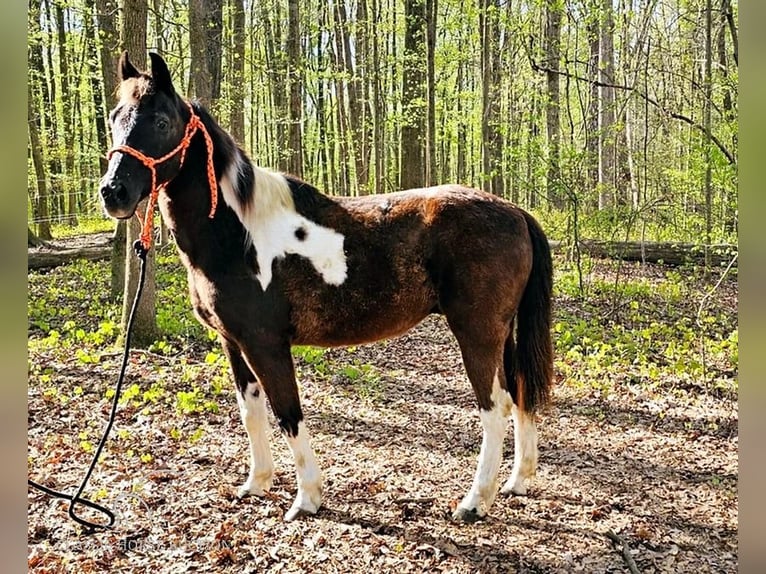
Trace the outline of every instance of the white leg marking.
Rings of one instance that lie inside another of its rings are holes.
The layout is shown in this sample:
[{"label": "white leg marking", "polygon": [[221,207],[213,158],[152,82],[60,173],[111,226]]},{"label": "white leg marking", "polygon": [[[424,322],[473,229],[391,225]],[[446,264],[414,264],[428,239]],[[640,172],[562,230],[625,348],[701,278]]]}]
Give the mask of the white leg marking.
[{"label": "white leg marking", "polygon": [[[244,393],[237,392],[237,398],[240,409],[240,414],[248,435],[250,446],[250,470],[246,482],[239,488],[237,493],[239,497],[250,495],[261,496],[271,488],[274,468],[271,450],[269,443],[269,426],[267,414],[265,393],[258,383],[250,383]],[[257,397],[253,394],[257,392]]]},{"label": "white leg marking", "polygon": [[297,435],[293,437],[286,435],[286,439],[294,457],[296,471],[298,491],[296,499],[285,516],[285,521],[290,521],[304,514],[316,514],[321,504],[322,476],[310,444],[309,434],[303,422],[299,422]]},{"label": "white leg marking", "polygon": [[480,410],[480,416],[483,428],[483,438],[476,473],[470,490],[459,504],[455,516],[461,516],[474,514],[478,517],[484,516],[493,503],[497,493],[497,478],[502,458],[503,442],[512,403],[510,395],[501,388],[496,377],[492,395],[493,407],[489,410]]},{"label": "white leg marking", "polygon": [[514,461],[511,476],[501,489],[501,493],[505,495],[525,495],[527,491],[524,479],[535,477],[536,471],[538,454],[537,445],[537,432],[534,416],[521,411],[513,404],[512,415],[514,426]]}]

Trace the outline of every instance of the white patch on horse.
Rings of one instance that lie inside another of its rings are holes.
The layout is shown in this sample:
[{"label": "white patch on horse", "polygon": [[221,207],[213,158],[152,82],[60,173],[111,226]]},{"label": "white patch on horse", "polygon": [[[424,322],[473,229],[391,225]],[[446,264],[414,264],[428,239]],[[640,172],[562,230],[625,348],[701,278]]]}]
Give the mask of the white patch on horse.
[{"label": "white patch on horse", "polygon": [[249,438],[250,448],[250,470],[246,482],[239,488],[237,493],[239,497],[250,495],[261,496],[271,488],[274,468],[271,450],[269,443],[269,425],[266,406],[266,396],[258,382],[248,384],[243,396],[242,392],[237,392],[237,396],[241,417]]},{"label": "white patch on horse", "polygon": [[535,476],[538,456],[536,423],[533,414],[522,412],[514,404],[512,412],[514,427],[514,461],[511,475],[500,491],[504,494],[525,495],[527,491],[524,480]]},{"label": "white patch on horse", "polygon": [[285,516],[285,520],[290,521],[304,514],[316,514],[321,504],[322,476],[310,444],[309,434],[303,422],[299,422],[297,436],[286,435],[286,439],[293,455],[295,464],[298,490],[297,497]]},{"label": "white patch on horse", "polygon": [[331,229],[320,225],[304,217],[296,212],[289,186],[283,175],[254,166],[254,190],[251,203],[242,205],[234,187],[241,169],[241,159],[239,155],[228,167],[220,183],[224,200],[233,209],[248,232],[250,239],[255,245],[259,270],[257,277],[264,292],[272,281],[272,263],[288,254],[296,254],[308,259],[325,282],[331,285],[340,285],[346,280],[347,268],[343,235]]},{"label": "white patch on horse", "polygon": [[502,459],[503,441],[513,404],[510,394],[501,387],[499,381],[495,376],[491,398],[493,405],[489,410],[481,410],[480,414],[483,430],[483,438],[476,473],[470,490],[459,504],[458,509],[467,512],[475,513],[479,516],[484,516],[494,502],[497,492],[497,479]]}]

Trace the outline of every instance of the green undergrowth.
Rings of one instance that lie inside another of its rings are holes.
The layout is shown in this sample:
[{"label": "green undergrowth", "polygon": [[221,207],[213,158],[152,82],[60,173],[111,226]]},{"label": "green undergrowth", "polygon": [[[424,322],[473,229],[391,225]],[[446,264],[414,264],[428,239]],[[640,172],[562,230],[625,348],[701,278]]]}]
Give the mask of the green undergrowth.
[{"label": "green undergrowth", "polygon": [[[581,279],[574,266],[558,258],[556,262],[554,322],[553,331],[557,372],[567,385],[606,394],[622,383],[652,389],[678,387],[731,396],[737,392],[738,338],[736,276],[726,278],[715,289],[721,270],[704,279],[700,269],[621,264],[611,261],[586,261]],[[55,381],[58,372],[50,365],[58,362],[84,370],[103,367],[103,371],[116,372],[120,349],[118,345],[121,302],[109,299],[109,263],[80,261],[44,272],[28,273],[28,343],[30,359],[30,386],[39,385],[47,400],[68,401],[77,392],[60,388]],[[146,386],[126,388],[125,405],[138,411],[171,408],[187,416],[217,411],[219,394],[231,391],[229,368],[214,334],[203,328],[193,316],[188,296],[186,274],[174,252],[160,252],[157,261],[157,317],[162,336],[152,344],[142,361],[151,366]],[[354,347],[342,353],[311,347],[294,347],[293,351],[300,380],[313,379],[332,385],[332,389],[376,403],[383,395],[382,372],[354,356]],[[173,391],[166,388],[163,377],[174,380]],[[174,434],[188,438],[192,435],[180,429]],[[85,386],[75,381],[73,388]]]},{"label": "green undergrowth", "polygon": [[573,265],[559,262],[554,286],[556,303],[553,331],[557,369],[567,384],[599,391],[607,395],[620,382],[652,389],[672,387],[690,388],[726,395],[735,394],[738,388],[738,328],[736,290],[731,291],[737,276],[726,278],[716,287],[722,269],[706,279],[700,269],[692,267],[678,268],[651,266],[652,276],[642,274],[640,265],[599,260],[586,262],[581,289],[580,276]]}]

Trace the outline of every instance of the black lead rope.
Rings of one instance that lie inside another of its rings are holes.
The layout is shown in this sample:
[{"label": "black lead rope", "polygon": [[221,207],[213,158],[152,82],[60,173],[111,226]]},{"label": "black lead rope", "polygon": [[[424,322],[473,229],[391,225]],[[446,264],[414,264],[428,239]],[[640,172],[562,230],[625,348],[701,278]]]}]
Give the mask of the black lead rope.
[{"label": "black lead rope", "polygon": [[[144,287],[147,250],[139,241],[135,241],[133,247],[141,263],[139,281],[126,328],[125,342],[120,373],[115,388],[115,392],[108,421],[88,469],[76,493],[72,495],[51,489],[28,478],[28,485],[56,498],[65,499],[70,501],[68,512],[70,518],[92,532],[98,529],[109,529],[113,527],[116,518],[114,513],[106,507],[82,497],[83,492],[97,463],[115,420],[122,387],[126,371],[129,354],[132,329],[138,304]],[[108,517],[108,524],[99,524],[82,518],[76,514],[75,509],[77,503],[86,506]]]}]

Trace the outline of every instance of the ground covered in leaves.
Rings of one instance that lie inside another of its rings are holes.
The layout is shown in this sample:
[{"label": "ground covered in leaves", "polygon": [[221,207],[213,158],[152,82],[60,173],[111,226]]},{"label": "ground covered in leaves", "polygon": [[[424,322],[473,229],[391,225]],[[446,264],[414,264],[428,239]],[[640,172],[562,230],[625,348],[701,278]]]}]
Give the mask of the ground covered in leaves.
[{"label": "ground covered in leaves", "polygon": [[[457,347],[442,318],[433,316],[402,338],[356,348],[327,350],[300,348],[295,350],[305,414],[325,480],[324,504],[317,516],[286,524],[282,518],[296,494],[292,459],[272,420],[272,446],[276,465],[275,486],[267,498],[238,500],[232,495],[247,473],[247,445],[227,367],[218,347],[190,315],[184,278],[172,249],[159,257],[158,320],[166,336],[147,350],[131,352],[127,381],[113,433],[85,494],[115,510],[118,520],[115,530],[88,535],[67,519],[66,504],[29,490],[28,561],[31,572],[579,572],[628,572],[629,555],[639,572],[733,572],[737,570],[738,449],[736,273],[719,282],[723,269],[705,279],[699,270],[590,261],[579,275],[572,265],[557,261],[555,326],[557,383],[552,405],[539,414],[540,454],[538,474],[525,497],[498,498],[487,519],[472,525],[452,523],[451,511],[470,486],[481,441],[480,423]],[[119,366],[118,330],[119,302],[108,300],[108,264],[80,262],[29,276],[28,460],[30,478],[72,492],[78,483],[104,427]],[[509,429],[501,482],[509,475],[513,444]]]}]

